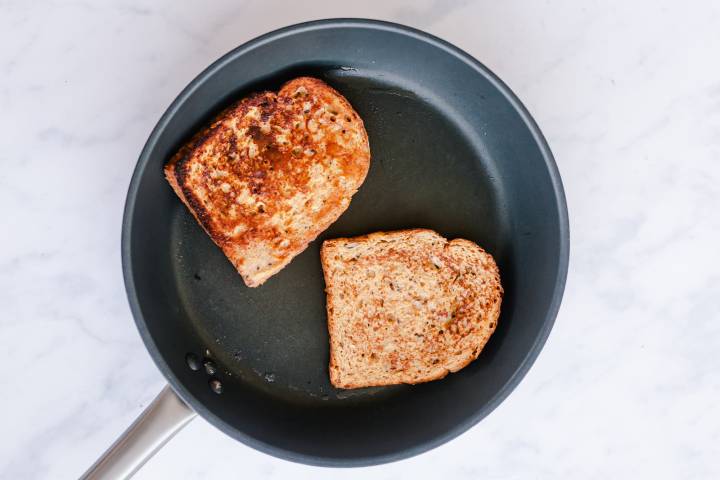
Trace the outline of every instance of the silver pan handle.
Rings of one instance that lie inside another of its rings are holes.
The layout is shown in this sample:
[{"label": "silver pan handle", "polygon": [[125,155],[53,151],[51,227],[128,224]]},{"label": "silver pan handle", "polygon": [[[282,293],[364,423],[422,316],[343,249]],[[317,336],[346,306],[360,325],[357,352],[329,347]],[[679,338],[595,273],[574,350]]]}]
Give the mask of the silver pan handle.
[{"label": "silver pan handle", "polygon": [[170,387],[166,386],[136,420],[80,479],[85,480],[127,479],[133,475],[168,441],[196,415],[174,392]]}]

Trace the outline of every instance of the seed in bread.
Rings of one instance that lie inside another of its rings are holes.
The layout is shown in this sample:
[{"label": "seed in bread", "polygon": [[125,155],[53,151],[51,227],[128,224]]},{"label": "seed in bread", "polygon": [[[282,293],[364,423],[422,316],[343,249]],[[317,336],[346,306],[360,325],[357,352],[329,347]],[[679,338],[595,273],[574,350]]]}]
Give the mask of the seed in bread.
[{"label": "seed in bread", "polygon": [[326,240],[321,248],[321,258],[326,284],[328,324],[330,339],[330,381],[337,388],[354,388],[405,383],[414,384],[439,379],[466,366],[478,356],[497,326],[503,292],[497,266],[491,255],[471,241],[461,239],[447,240],[432,230],[417,229],[391,232],[380,232],[361,237]]},{"label": "seed in bread", "polygon": [[252,94],[228,108],[178,152],[165,167],[165,175],[174,190],[205,230],[233,264],[249,287],[257,287],[285,266],[348,208],[352,196],[363,182],[369,169],[370,155],[368,139],[362,120],[343,96],[319,79],[301,77],[286,83],[279,91]]}]

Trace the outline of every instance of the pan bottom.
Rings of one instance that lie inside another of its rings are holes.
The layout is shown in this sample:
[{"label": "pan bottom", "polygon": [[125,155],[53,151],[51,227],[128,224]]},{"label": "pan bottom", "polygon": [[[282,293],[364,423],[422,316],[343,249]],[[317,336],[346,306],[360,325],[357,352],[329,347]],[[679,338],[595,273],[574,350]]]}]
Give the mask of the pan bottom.
[{"label": "pan bottom", "polygon": [[183,328],[196,343],[186,348],[197,355],[210,356],[220,369],[216,376],[222,381],[225,392],[234,388],[252,388],[284,401],[305,404],[339,404],[373,402],[407,392],[412,386],[398,386],[339,391],[329,383],[328,368],[329,352],[324,287],[319,251],[323,239],[364,234],[376,231],[423,227],[435,230],[447,238],[468,238],[493,253],[502,247],[507,221],[503,216],[501,193],[480,139],[465,132],[462,123],[440,102],[416,93],[414,85],[388,84],[381,73],[308,66],[301,70],[286,72],[287,78],[275,79],[263,88],[274,88],[283,80],[307,74],[322,78],[348,98],[365,122],[371,145],[371,166],[367,179],[353,199],[349,208],[335,223],[284,269],[258,288],[247,288],[231,264],[203,231],[182,204],[177,200],[171,227],[170,255],[182,314],[177,316],[187,321]]}]

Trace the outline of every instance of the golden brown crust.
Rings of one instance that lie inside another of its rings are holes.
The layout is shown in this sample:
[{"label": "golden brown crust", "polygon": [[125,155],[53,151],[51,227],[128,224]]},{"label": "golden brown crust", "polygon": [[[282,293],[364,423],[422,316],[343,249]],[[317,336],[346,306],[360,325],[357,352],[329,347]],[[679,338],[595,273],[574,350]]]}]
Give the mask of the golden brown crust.
[{"label": "golden brown crust", "polygon": [[355,388],[403,383],[412,384],[436,380],[461,369],[477,358],[485,344],[496,328],[502,296],[498,269],[491,256],[473,242],[464,239],[446,240],[431,230],[414,229],[391,232],[377,232],[359,237],[328,240],[322,245],[321,258],[326,286],[330,355],[329,368],[331,383],[338,388]]},{"label": "golden brown crust", "polygon": [[258,286],[283,267],[334,221],[348,207],[351,197],[363,182],[369,168],[370,153],[367,135],[362,121],[344,97],[320,80],[302,76],[285,84],[278,93],[262,92],[248,96],[227,109],[174,155],[165,168],[166,177],[175,191],[205,230],[235,266],[248,286]]}]

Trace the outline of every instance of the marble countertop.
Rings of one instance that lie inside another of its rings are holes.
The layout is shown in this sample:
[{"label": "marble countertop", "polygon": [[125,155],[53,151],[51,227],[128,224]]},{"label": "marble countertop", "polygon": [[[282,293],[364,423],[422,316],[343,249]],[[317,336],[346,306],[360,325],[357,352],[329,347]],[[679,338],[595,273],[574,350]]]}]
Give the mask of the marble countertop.
[{"label": "marble countertop", "polygon": [[569,204],[572,242],[567,290],[556,325],[536,364],[513,394],[488,417],[462,436],[420,457],[378,467],[339,471],[292,464],[261,454],[233,440],[198,418],[185,428],[138,473],[137,479],[179,478],[346,479],[607,478],[720,478],[720,3],[709,0],[695,2],[691,8],[672,1],[394,1],[289,3],[264,1],[181,2],[14,0],[0,2],[0,233],[0,426],[0,479],[77,478],[166,384],[140,341],[127,304],[120,267],[120,225],[127,186],[138,155],[153,125],[178,92],[204,67],[230,49],[268,30],[305,20],[341,16],[372,17],[416,26],[454,43],[486,64],[518,94],[547,136],[563,178]]}]

